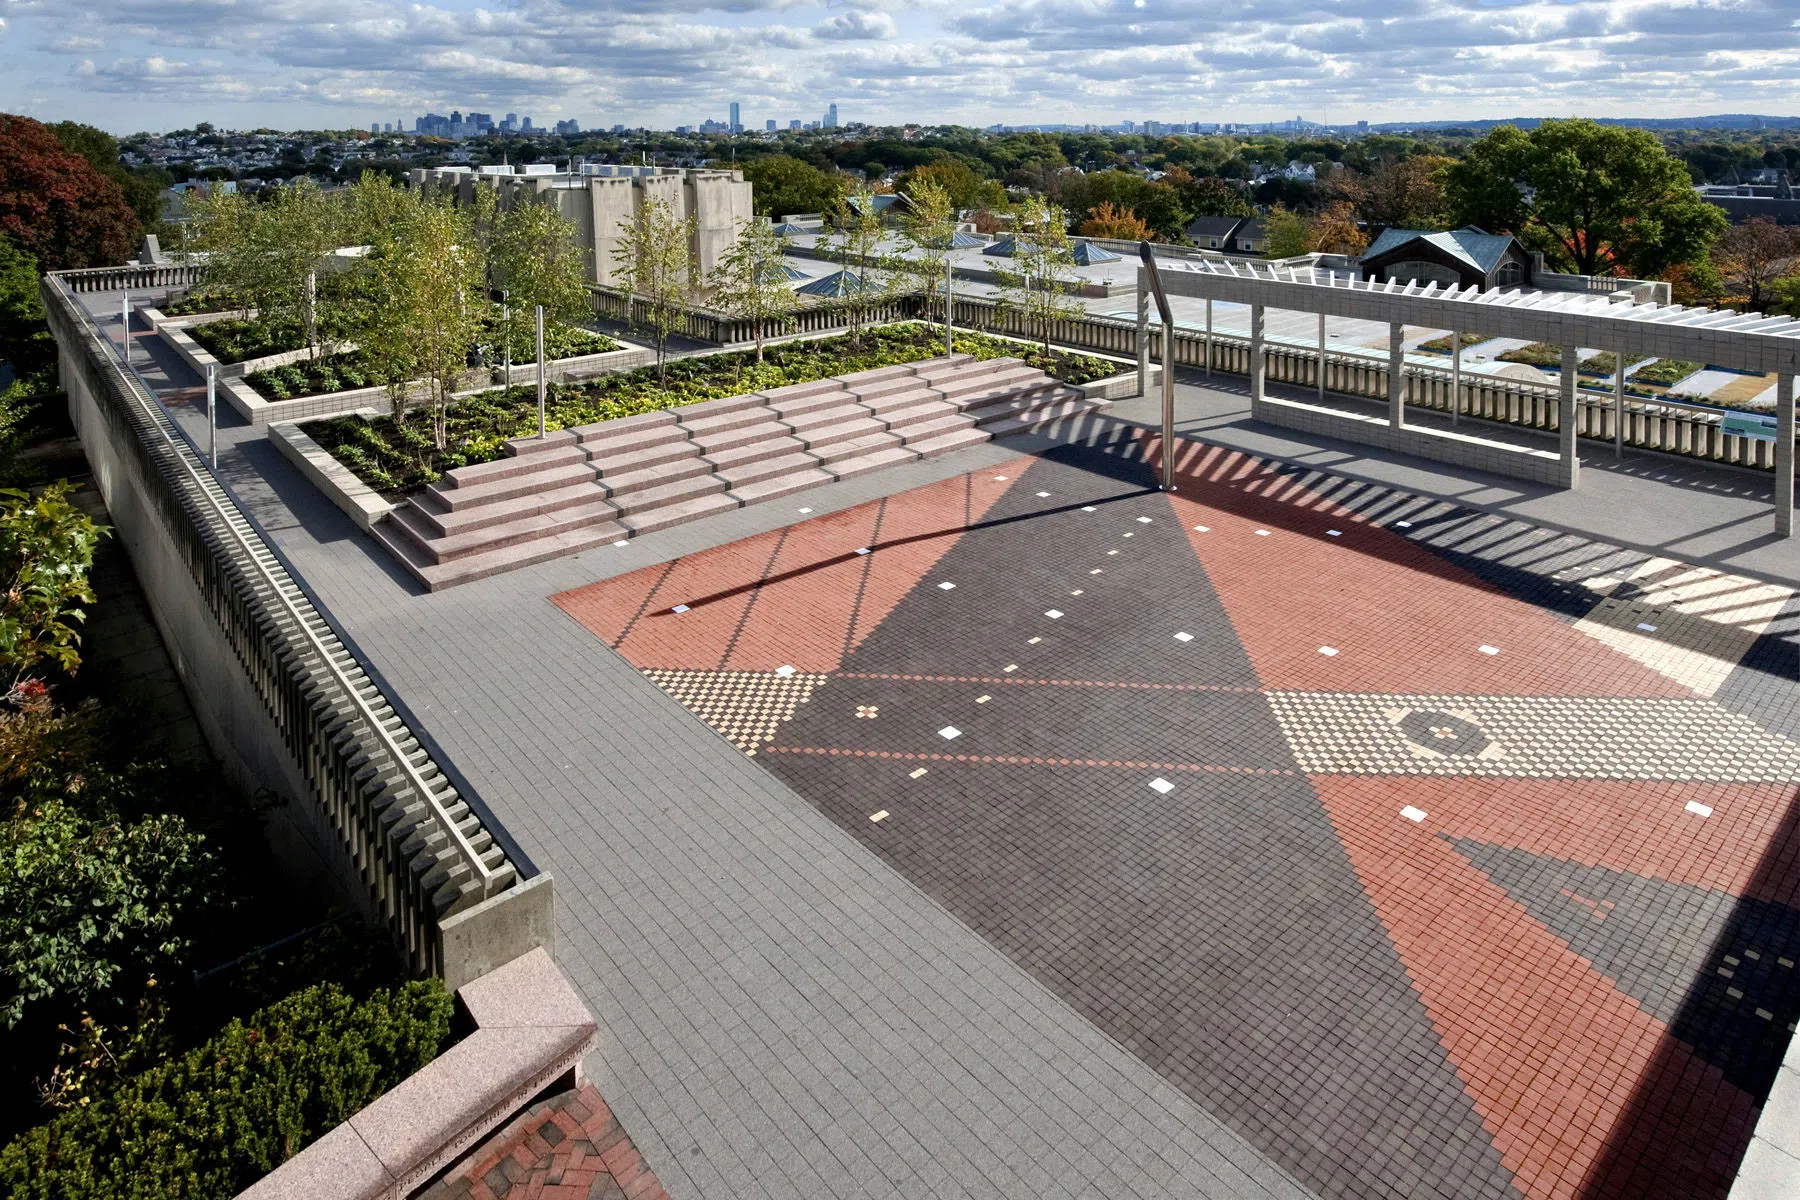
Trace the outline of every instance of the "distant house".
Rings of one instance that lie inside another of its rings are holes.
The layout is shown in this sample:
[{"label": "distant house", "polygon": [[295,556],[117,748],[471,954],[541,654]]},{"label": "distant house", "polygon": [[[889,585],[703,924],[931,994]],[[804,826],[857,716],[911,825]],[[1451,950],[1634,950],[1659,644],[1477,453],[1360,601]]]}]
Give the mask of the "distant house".
[{"label": "distant house", "polygon": [[1455,230],[1441,232],[1387,228],[1363,254],[1359,263],[1364,280],[1432,283],[1485,290],[1526,285],[1532,281],[1533,259],[1511,235],[1492,235],[1472,225]]},{"label": "distant house", "polygon": [[1230,249],[1236,252],[1260,254],[1265,250],[1268,238],[1265,222],[1259,218],[1243,220],[1232,233],[1230,241]]},{"label": "distant house", "polygon": [[1195,245],[1205,249],[1222,250],[1229,248],[1231,236],[1244,221],[1240,217],[1202,216],[1190,223],[1185,230],[1185,237]]}]

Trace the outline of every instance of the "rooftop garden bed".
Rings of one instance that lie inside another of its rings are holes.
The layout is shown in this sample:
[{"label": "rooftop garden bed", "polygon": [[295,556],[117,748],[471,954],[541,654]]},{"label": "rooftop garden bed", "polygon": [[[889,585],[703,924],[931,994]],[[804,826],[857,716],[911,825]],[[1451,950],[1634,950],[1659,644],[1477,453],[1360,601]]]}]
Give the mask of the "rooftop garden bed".
[{"label": "rooftop garden bed", "polygon": [[232,311],[243,311],[247,306],[241,299],[220,289],[196,288],[178,300],[170,300],[158,306],[166,316],[176,317]]},{"label": "rooftop garden bed", "polygon": [[1579,373],[1609,378],[1615,373],[1617,360],[1615,355],[1609,351],[1602,351],[1581,360],[1578,366]]},{"label": "rooftop garden bed", "polygon": [[[770,346],[759,366],[751,350],[670,361],[666,386],[658,386],[654,367],[549,388],[545,424],[553,430],[934,357],[942,353],[942,331],[916,322],[865,330],[860,348],[852,348],[847,335]],[[467,396],[447,411],[447,449],[438,452],[422,417],[398,423],[390,419],[335,418],[306,423],[304,431],[368,485],[395,501],[437,480],[445,470],[503,457],[505,440],[537,431],[535,388],[507,388]],[[955,350],[983,359],[1013,355],[1067,383],[1082,384],[1120,373],[1119,363],[1086,355],[1055,351],[1047,356],[1028,343],[958,331]]]},{"label": "rooftop garden bed", "polygon": [[1633,384],[1662,386],[1666,387],[1682,380],[1702,369],[1703,364],[1683,360],[1659,359],[1631,373],[1630,380]]},{"label": "rooftop garden bed", "polygon": [[1524,364],[1542,368],[1555,369],[1560,367],[1561,361],[1562,347],[1546,343],[1531,343],[1525,346],[1506,351],[1496,356],[1498,361]]},{"label": "rooftop garden bed", "polygon": [[[1420,344],[1418,348],[1422,352],[1448,355],[1453,352],[1454,334],[1446,334]],[[1491,334],[1464,332],[1461,336],[1461,346],[1465,349],[1473,345],[1490,340]]]},{"label": "rooftop garden bed", "polygon": [[[245,382],[262,397],[277,401],[380,385],[381,379],[374,377],[363,356],[354,350],[251,373]],[[549,361],[606,353],[622,348],[610,337],[579,328],[560,324],[545,328],[545,358]],[[497,367],[504,361],[501,350],[484,344],[471,352],[478,362]],[[512,359],[516,366],[535,361],[535,344],[529,347],[514,345]]]}]

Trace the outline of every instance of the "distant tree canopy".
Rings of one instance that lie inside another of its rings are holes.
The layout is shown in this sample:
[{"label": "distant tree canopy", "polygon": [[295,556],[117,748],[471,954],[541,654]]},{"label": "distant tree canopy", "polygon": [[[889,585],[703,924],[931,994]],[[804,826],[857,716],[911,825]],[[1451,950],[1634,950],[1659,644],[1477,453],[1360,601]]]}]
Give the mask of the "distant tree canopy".
[{"label": "distant tree canopy", "polygon": [[1700,262],[1728,222],[1724,212],[1695,194],[1685,164],[1669,155],[1651,132],[1583,120],[1547,121],[1528,133],[1502,125],[1472,144],[1463,159],[1445,171],[1445,189],[1452,221],[1515,234],[1529,247],[1543,251],[1551,264],[1583,274],[1625,273],[1654,279],[1676,265]]},{"label": "distant tree canopy", "polygon": [[1089,174],[1068,176],[1061,181],[1058,197],[1061,207],[1079,221],[1086,221],[1104,204],[1110,204],[1113,210],[1128,210],[1154,231],[1158,240],[1170,242],[1181,240],[1190,218],[1177,191],[1167,184],[1147,180],[1132,171],[1109,170]]},{"label": "distant tree canopy", "polygon": [[822,212],[831,209],[842,193],[844,185],[841,179],[805,162],[783,155],[772,155],[744,164],[743,173],[752,184],[755,210],[758,214],[778,218],[783,214]]},{"label": "distant tree canopy", "polygon": [[94,168],[84,157],[66,150],[47,126],[23,116],[0,113],[0,234],[34,257],[43,271],[120,264],[132,254],[140,225],[117,183]]}]

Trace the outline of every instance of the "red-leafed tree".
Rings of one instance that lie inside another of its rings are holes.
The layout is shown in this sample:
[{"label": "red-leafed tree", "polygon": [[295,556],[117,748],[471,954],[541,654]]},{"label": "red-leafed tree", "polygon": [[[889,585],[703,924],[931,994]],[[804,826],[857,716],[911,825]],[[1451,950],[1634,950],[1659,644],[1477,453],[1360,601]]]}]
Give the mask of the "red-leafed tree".
[{"label": "red-leafed tree", "polygon": [[43,271],[117,264],[131,256],[139,223],[117,183],[105,177],[81,156],[66,151],[47,127],[29,118],[0,112],[0,234],[34,257]]}]

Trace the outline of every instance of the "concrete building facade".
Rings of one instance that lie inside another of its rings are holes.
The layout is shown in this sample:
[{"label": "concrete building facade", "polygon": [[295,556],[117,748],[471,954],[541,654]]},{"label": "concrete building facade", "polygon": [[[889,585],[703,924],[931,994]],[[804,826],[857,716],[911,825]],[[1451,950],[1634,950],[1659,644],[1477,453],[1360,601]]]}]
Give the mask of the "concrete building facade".
[{"label": "concrete building facade", "polygon": [[664,200],[677,219],[697,218],[691,253],[701,277],[714,272],[746,221],[753,219],[752,186],[739,171],[583,164],[577,173],[547,172],[535,164],[531,167],[450,167],[413,169],[408,175],[414,187],[451,190],[460,203],[471,203],[476,186],[497,187],[503,207],[532,196],[550,201],[576,227],[593,283],[621,287],[620,269],[615,256],[625,229],[639,220],[646,199]]}]

